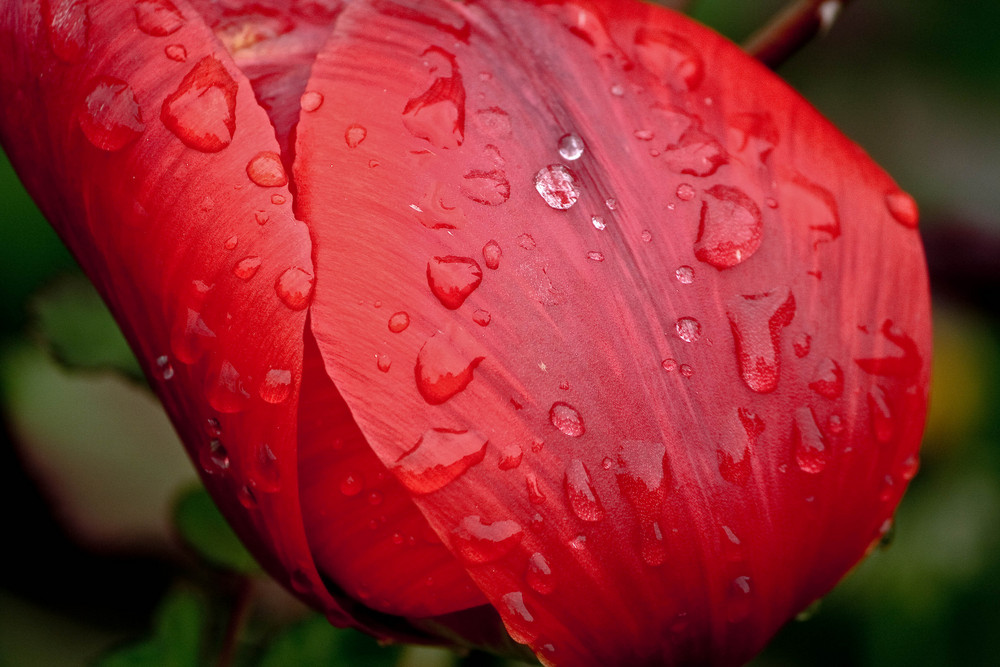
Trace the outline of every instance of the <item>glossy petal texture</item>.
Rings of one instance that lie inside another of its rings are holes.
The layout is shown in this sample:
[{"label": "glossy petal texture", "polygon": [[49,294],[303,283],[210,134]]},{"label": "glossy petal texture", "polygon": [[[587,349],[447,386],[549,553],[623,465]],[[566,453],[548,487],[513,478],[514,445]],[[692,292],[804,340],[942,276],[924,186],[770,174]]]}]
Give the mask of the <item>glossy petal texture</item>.
[{"label": "glossy petal texture", "polygon": [[[307,88],[337,101],[304,118],[297,131],[298,208],[313,227],[317,284],[311,324],[328,370],[377,456],[398,478],[501,615],[514,639],[528,643],[543,661],[560,664],[738,663],[752,656],[785,620],[832,586],[881,534],[902,492],[919,437],[928,378],[929,312],[920,238],[886,208],[893,182],[788,88],[729,44],[677,16],[635,3],[532,2],[412,3],[373,0],[346,5],[333,38],[320,53]],[[486,452],[470,460],[466,444],[441,442],[437,458],[457,472],[425,494],[404,467],[415,444],[433,430],[482,434]],[[396,332],[391,318],[407,312],[407,328]],[[445,259],[452,270],[428,276]]]},{"label": "glossy petal texture", "polygon": [[508,649],[500,624],[548,665],[739,664],[752,656],[786,620],[832,586],[883,533],[914,469],[929,380],[929,305],[914,204],[881,170],[779,80],[717,36],[674,14],[638,2],[543,0],[227,0],[46,0],[5,4],[0,11],[0,132],[21,177],[113,309],[223,512],[268,570],[337,623],[404,640],[438,640]]}]

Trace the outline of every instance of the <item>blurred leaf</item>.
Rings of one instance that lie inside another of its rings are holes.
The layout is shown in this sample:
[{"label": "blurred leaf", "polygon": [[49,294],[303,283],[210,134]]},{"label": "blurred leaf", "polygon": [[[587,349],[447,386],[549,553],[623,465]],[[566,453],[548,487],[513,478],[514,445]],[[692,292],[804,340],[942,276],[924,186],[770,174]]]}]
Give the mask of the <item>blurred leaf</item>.
[{"label": "blurred leaf", "polygon": [[373,639],[356,631],[334,628],[322,615],[314,615],[288,628],[274,639],[258,663],[258,667],[286,667],[292,665],[351,665],[355,667],[381,667],[394,664],[398,661],[401,649],[397,646],[381,646]]},{"label": "blurred leaf", "polygon": [[71,368],[116,370],[137,381],[143,381],[141,368],[110,313],[93,286],[82,275],[76,274],[60,279],[38,294],[32,304],[37,325],[43,338],[58,361]]},{"label": "blurred leaf", "polygon": [[259,566],[242,545],[219,511],[203,486],[199,485],[183,493],[176,505],[174,515],[175,525],[182,539],[200,555],[214,565],[243,573],[257,574],[260,570]]},{"label": "blurred leaf", "polygon": [[192,591],[180,590],[167,596],[157,613],[156,623],[152,636],[147,640],[119,649],[98,662],[96,667],[196,667],[202,663],[200,654],[203,641],[203,629],[206,624],[205,602]]}]

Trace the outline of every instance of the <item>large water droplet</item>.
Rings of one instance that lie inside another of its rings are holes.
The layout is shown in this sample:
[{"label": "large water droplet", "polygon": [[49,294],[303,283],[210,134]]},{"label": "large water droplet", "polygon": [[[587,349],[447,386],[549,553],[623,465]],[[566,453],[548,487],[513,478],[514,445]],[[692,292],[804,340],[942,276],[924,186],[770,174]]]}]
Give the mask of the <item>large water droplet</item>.
[{"label": "large water droplet", "polygon": [[511,592],[502,596],[500,609],[503,622],[512,639],[520,644],[528,644],[537,638],[537,631],[532,626],[535,619],[526,606],[521,592]]},{"label": "large water droplet", "polygon": [[915,200],[907,193],[900,190],[885,194],[885,200],[887,208],[892,217],[903,226],[913,229],[917,227],[919,220],[919,211]]},{"label": "large water droplet", "polygon": [[565,471],[565,488],[569,504],[574,513],[583,521],[596,522],[604,518],[605,512],[593,486],[589,473],[580,459],[573,459]]},{"label": "large water droplet", "polygon": [[160,116],[164,125],[186,145],[199,151],[211,153],[221,151],[231,143],[235,130],[235,114],[238,85],[220,61],[209,55],[199,61],[182,80],[178,88],[165,99]]},{"label": "large water droplet", "polygon": [[551,424],[566,435],[572,437],[581,437],[585,432],[585,427],[583,419],[578,410],[566,403],[561,401],[553,403],[550,409],[549,415]]},{"label": "large water droplet", "polygon": [[832,359],[828,358],[821,361],[814,374],[814,380],[807,385],[819,395],[829,399],[836,399],[842,394],[844,386],[844,374],[838,363]]},{"label": "large water droplet", "polygon": [[107,151],[116,151],[122,149],[131,142],[145,129],[140,108],[134,92],[127,83],[117,78],[103,76],[93,79],[88,86],[88,90],[79,107],[77,115],[81,129],[89,141],[97,148]]},{"label": "large water droplet", "polygon": [[579,159],[583,154],[585,150],[585,146],[583,140],[575,134],[570,133],[563,136],[559,139],[558,146],[558,151],[561,157],[566,160],[573,161]]},{"label": "large water droplet", "polygon": [[738,188],[721,185],[717,185],[706,190],[702,205],[698,235],[694,245],[695,257],[719,269],[729,268],[744,262],[757,251],[761,244],[763,227],[761,213],[756,203]]},{"label": "large water droplet", "polygon": [[44,0],[41,5],[48,32],[49,43],[56,57],[64,62],[73,63],[81,60],[89,47],[89,30],[90,24],[89,9],[87,3],[81,0]]},{"label": "large water droplet", "polygon": [[264,151],[255,155],[247,164],[246,171],[252,182],[261,187],[278,187],[286,185],[288,181],[284,168],[279,155],[271,151]]},{"label": "large water droplet", "polygon": [[287,307],[293,310],[304,310],[309,304],[312,297],[314,278],[312,274],[301,268],[294,267],[286,270],[277,278],[275,285],[276,294]]},{"label": "large water droplet", "polygon": [[440,331],[431,336],[419,350],[415,366],[415,377],[418,390],[425,400],[432,405],[442,404],[466,388],[473,379],[473,371],[485,357],[477,352],[478,346],[468,332],[460,328],[451,328],[446,331]]},{"label": "large water droplet", "polygon": [[795,412],[795,419],[793,437],[795,445],[795,460],[800,469],[804,472],[814,474],[821,472],[827,464],[828,455],[821,432],[811,408],[807,407],[798,407]]},{"label": "large water droplet", "polygon": [[292,371],[285,369],[269,369],[258,390],[261,399],[270,404],[279,404],[287,400],[291,393],[292,389]]},{"label": "large water droplet", "polygon": [[427,266],[427,276],[428,284],[432,292],[445,307],[452,310],[459,308],[470,294],[479,286],[482,280],[482,269],[473,258],[452,256],[433,257]]},{"label": "large water droplet", "polygon": [[425,432],[414,446],[399,458],[392,468],[397,477],[411,493],[426,494],[439,490],[459,477],[485,458],[488,440],[474,431],[433,428]]},{"label": "large water droplet", "polygon": [[403,124],[414,137],[425,140],[440,149],[452,149],[461,146],[464,140],[466,91],[453,56],[437,47],[430,47],[423,55],[433,54],[437,57],[447,60],[450,64],[451,76],[436,78],[426,91],[408,101],[403,110]]},{"label": "large water droplet", "polygon": [[523,537],[523,531],[520,525],[512,520],[502,520],[490,523],[484,522],[479,515],[465,517],[452,533],[452,543],[458,555],[466,561],[473,564],[483,564],[493,562],[502,558],[519,545]]},{"label": "large water droplet", "polygon": [[550,566],[543,554],[536,552],[529,558],[527,570],[525,577],[528,586],[537,593],[545,595],[552,593],[555,589],[555,580]]},{"label": "large water droplet", "polygon": [[691,343],[696,342],[701,336],[702,328],[700,323],[695,318],[687,317],[682,317],[677,320],[675,324],[675,329],[678,336],[681,340]]},{"label": "large water droplet", "polygon": [[768,393],[776,390],[780,374],[780,335],[782,330],[790,324],[794,316],[796,307],[794,297],[788,288],[780,288],[761,294],[739,296],[729,302],[727,312],[733,333],[736,355],[741,378],[752,391],[759,393]]},{"label": "large water droplet", "polygon": [[624,497],[635,510],[639,524],[640,555],[647,564],[653,566],[662,565],[666,557],[666,546],[660,525],[670,472],[665,445],[657,442],[626,440],[619,447],[617,481]]},{"label": "large water droplet", "polygon": [[636,54],[641,64],[652,74],[674,88],[693,90],[698,87],[704,77],[704,65],[697,49],[685,39],[673,33],[641,27],[636,31],[635,42]]},{"label": "large water droplet", "polygon": [[499,268],[501,258],[503,253],[501,247],[498,242],[494,240],[489,240],[484,246],[482,250],[482,254],[487,267],[492,270],[495,270]]},{"label": "large water droplet", "polygon": [[137,25],[140,30],[152,36],[167,36],[179,30],[185,23],[184,17],[175,5],[169,0],[138,0],[134,7],[135,16]]},{"label": "large water droplet", "polygon": [[545,167],[536,173],[534,180],[535,187],[547,205],[554,209],[563,210],[571,208],[578,200],[581,194],[575,174],[568,168],[560,164],[553,164]]},{"label": "large water droplet", "polygon": [[227,360],[223,360],[209,372],[206,382],[206,396],[210,405],[219,413],[235,413],[244,409],[250,397],[249,393],[244,384],[243,377],[231,362]]}]

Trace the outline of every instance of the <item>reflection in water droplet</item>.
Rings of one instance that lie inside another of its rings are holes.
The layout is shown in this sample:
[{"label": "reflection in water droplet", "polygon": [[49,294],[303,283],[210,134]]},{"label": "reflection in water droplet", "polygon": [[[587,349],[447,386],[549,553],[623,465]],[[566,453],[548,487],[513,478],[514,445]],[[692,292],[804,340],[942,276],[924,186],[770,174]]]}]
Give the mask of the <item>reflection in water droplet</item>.
[{"label": "reflection in water droplet", "polygon": [[573,161],[579,159],[583,154],[585,150],[585,146],[583,140],[575,134],[570,133],[563,136],[559,139],[558,146],[558,151],[561,157],[566,160]]},{"label": "reflection in water droplet", "polygon": [[417,387],[422,397],[431,405],[440,405],[465,389],[473,379],[473,371],[485,357],[470,350],[479,350],[476,341],[464,329],[456,328],[446,332],[440,331],[431,336],[419,350],[415,366],[415,376]]},{"label": "reflection in water droplet", "polygon": [[187,52],[185,47],[181,44],[170,44],[165,47],[164,52],[169,59],[178,62],[185,62],[187,59]]},{"label": "reflection in water droplet", "polygon": [[394,333],[400,333],[408,327],[410,323],[410,318],[407,312],[403,311],[400,311],[395,313],[389,318],[388,325],[389,330]]},{"label": "reflection in water droplet", "polygon": [[221,151],[231,143],[235,130],[236,97],[238,85],[220,61],[209,55],[199,61],[185,76],[176,90],[165,98],[160,115],[161,120],[168,129],[190,148],[209,153]]},{"label": "reflection in water droplet", "polygon": [[137,25],[140,30],[150,35],[158,37],[170,35],[180,29],[185,23],[184,17],[175,5],[169,0],[137,0],[134,6],[134,11]]},{"label": "reflection in water droplet", "polygon": [[565,488],[569,504],[574,513],[583,521],[592,522],[600,521],[605,517],[605,512],[593,486],[589,473],[580,459],[573,459],[566,469],[565,478]]},{"label": "reflection in water droplet", "polygon": [[286,185],[288,180],[279,155],[271,151],[262,151],[254,156],[247,164],[246,171],[252,182],[261,187],[278,187]]},{"label": "reflection in water droplet", "polygon": [[308,113],[314,112],[320,108],[324,101],[324,96],[319,91],[305,91],[300,98],[300,108],[304,111]]},{"label": "reflection in water droplet", "polygon": [[902,479],[908,482],[915,477],[919,469],[919,456],[915,454],[910,456],[902,462],[899,473]]},{"label": "reflection in water droplet", "polygon": [[259,269],[262,261],[260,257],[254,256],[249,256],[241,260],[233,267],[233,274],[242,280],[247,281],[254,277]]},{"label": "reflection in water droplet", "polygon": [[493,562],[502,558],[518,546],[523,537],[522,527],[516,522],[511,520],[502,520],[490,523],[484,522],[480,516],[466,516],[452,533],[452,543],[455,550],[462,559],[473,564],[483,564]]},{"label": "reflection in water droplet", "polygon": [[919,211],[915,200],[907,193],[899,190],[885,194],[885,201],[889,212],[894,219],[902,225],[911,229],[917,227],[919,220]]},{"label": "reflection in water droplet", "polygon": [[782,330],[789,325],[794,317],[796,308],[794,296],[787,287],[760,294],[739,296],[729,302],[727,312],[734,338],[736,355],[741,377],[748,388],[757,393],[770,393],[776,389],[780,375],[780,335]]},{"label": "reflection in water droplet", "polygon": [[796,463],[803,472],[814,474],[821,472],[826,466],[828,458],[828,453],[825,447],[822,434],[816,422],[815,416],[810,407],[800,407],[795,412],[795,420],[793,438],[795,445],[795,455]]},{"label": "reflection in water droplet", "polygon": [[560,164],[553,164],[545,167],[536,173],[534,180],[535,187],[547,205],[554,209],[563,210],[571,208],[578,200],[581,194],[575,174],[566,167]]},{"label": "reflection in water droplet", "polygon": [[287,400],[291,393],[292,389],[292,374],[290,370],[271,368],[266,374],[264,379],[259,388],[258,392],[262,400],[271,404],[279,404]]},{"label": "reflection in water droplet", "polygon": [[677,320],[675,324],[675,329],[678,336],[681,340],[691,343],[696,342],[701,336],[702,327],[698,320],[690,317],[682,317]]},{"label": "reflection in water droplet", "polygon": [[432,292],[445,307],[452,310],[459,308],[470,294],[479,286],[482,280],[482,269],[474,259],[466,257],[447,256],[445,257],[434,257],[427,265],[427,276],[428,284]]},{"label": "reflection in water droplet", "polygon": [[574,407],[564,402],[554,402],[550,409],[549,415],[551,424],[566,435],[572,437],[581,437],[585,432],[585,426],[581,415]]},{"label": "reflection in water droplet", "polygon": [[490,206],[498,206],[510,199],[511,187],[506,174],[501,168],[491,170],[472,170],[464,174],[460,189],[461,193],[469,199],[480,204]]},{"label": "reflection in water droplet", "polygon": [[103,76],[93,79],[88,85],[88,91],[78,109],[77,116],[80,127],[87,139],[97,148],[107,151],[116,151],[123,148],[139,136],[145,128],[140,108],[134,92],[127,83],[117,78]]},{"label": "reflection in water droplet", "polygon": [[749,259],[761,246],[763,227],[761,214],[757,204],[742,191],[733,187],[717,185],[705,191],[701,212],[698,234],[694,247],[696,258],[719,269],[733,267]]},{"label": "reflection in water droplet", "polygon": [[397,477],[410,492],[418,494],[427,494],[438,490],[455,480],[484,459],[488,443],[487,439],[474,431],[433,428],[425,432],[413,447],[399,458],[391,467]]},{"label": "reflection in water droplet", "polygon": [[282,302],[289,308],[293,310],[302,310],[306,308],[311,300],[314,280],[313,275],[301,268],[294,267],[286,270],[277,279],[275,285],[275,291]]},{"label": "reflection in water droplet", "polygon": [[356,148],[367,138],[367,129],[363,126],[359,124],[352,124],[345,129],[345,142],[349,148]]}]

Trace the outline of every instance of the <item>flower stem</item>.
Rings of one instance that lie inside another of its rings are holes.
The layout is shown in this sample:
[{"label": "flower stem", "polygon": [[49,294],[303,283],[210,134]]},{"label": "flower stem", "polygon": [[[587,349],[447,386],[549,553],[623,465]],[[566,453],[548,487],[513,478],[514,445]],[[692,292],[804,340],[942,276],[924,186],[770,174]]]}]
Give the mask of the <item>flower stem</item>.
[{"label": "flower stem", "polygon": [[216,665],[220,667],[230,667],[233,663],[236,653],[236,648],[251,611],[255,594],[255,586],[252,578],[244,576],[240,581],[237,593],[231,609],[221,650]]},{"label": "flower stem", "polygon": [[772,69],[777,68],[818,34],[824,34],[830,29],[843,8],[851,0],[796,0],[788,5],[769,22],[748,38],[743,45],[743,50]]}]

